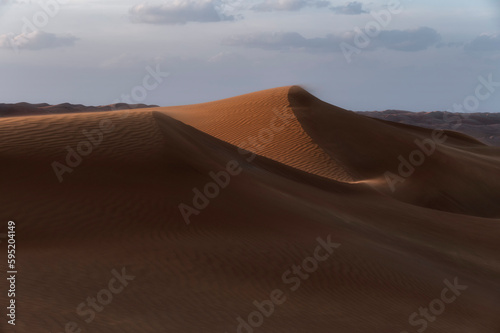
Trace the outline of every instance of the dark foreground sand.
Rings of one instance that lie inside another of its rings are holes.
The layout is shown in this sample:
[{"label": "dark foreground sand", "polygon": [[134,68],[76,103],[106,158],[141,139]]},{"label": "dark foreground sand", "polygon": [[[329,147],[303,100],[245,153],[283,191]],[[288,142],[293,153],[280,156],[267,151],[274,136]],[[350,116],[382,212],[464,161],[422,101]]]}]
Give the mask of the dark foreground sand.
[{"label": "dark foreground sand", "polygon": [[[214,332],[255,332],[388,333],[413,332],[500,333],[500,150],[458,133],[434,133],[430,130],[371,119],[321,102],[299,87],[284,87],[200,105],[105,112],[5,118],[0,120],[1,198],[2,233],[10,219],[17,223],[16,327],[7,324],[5,313],[0,324],[0,332]],[[391,189],[386,180],[387,171],[398,177],[399,158],[417,157],[415,140],[428,144],[423,163]],[[0,270],[6,271],[6,240],[2,242]],[[66,161],[67,147],[89,154],[80,159],[74,154]],[[6,284],[2,284],[1,308],[7,307]],[[196,194],[207,186],[210,199]],[[256,327],[238,323],[250,320]],[[214,172],[220,184],[215,186]]]}]

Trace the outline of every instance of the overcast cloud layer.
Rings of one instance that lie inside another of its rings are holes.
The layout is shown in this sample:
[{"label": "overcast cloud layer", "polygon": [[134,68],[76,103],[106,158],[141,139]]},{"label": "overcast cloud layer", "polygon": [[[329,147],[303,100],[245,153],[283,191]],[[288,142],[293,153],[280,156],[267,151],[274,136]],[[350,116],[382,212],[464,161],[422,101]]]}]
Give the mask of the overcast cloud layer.
[{"label": "overcast cloud layer", "polygon": [[[288,32],[284,33],[261,33],[233,36],[225,40],[224,44],[228,45],[249,47],[274,50],[293,50],[333,52],[342,52],[341,43],[348,43],[352,41],[354,37],[352,33],[340,34],[330,34],[325,37],[313,38],[305,38],[297,32]],[[368,51],[383,48],[400,51],[413,52],[424,50],[435,45],[440,41],[441,37],[434,29],[426,27],[421,27],[416,29],[402,30],[391,30],[381,31],[377,38],[372,40],[368,46],[363,49]]]},{"label": "overcast cloud layer", "polygon": [[[186,104],[218,99],[272,87],[299,84],[326,101],[351,110],[404,109],[414,111],[448,110],[473,93],[480,75],[486,77],[490,74],[500,83],[500,26],[500,3],[493,1],[441,0],[401,1],[399,5],[392,1],[278,0],[187,0],[152,1],[111,0],[96,3],[80,0],[51,0],[29,1],[0,0],[0,102],[40,102],[57,103],[68,102],[92,105],[110,104],[127,96],[132,102],[165,105]],[[158,68],[169,75],[145,95],[133,95],[134,87],[141,86],[148,71]],[[488,99],[481,102],[477,111],[500,112],[500,88]]]}]

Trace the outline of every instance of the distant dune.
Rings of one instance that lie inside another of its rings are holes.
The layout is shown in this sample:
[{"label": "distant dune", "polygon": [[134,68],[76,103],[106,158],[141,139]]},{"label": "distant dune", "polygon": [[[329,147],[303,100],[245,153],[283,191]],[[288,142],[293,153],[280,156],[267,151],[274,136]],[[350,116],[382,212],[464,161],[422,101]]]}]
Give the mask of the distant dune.
[{"label": "distant dune", "polygon": [[[500,150],[463,133],[442,131],[370,118],[323,102],[296,85],[263,91],[209,103],[174,107],[152,107],[130,110],[0,118],[1,196],[3,221],[16,220],[19,264],[17,332],[63,332],[68,322],[87,332],[173,332],[372,333],[428,332],[499,333],[500,296],[500,177]],[[104,296],[115,271],[124,269],[132,277],[125,287],[110,300]],[[89,297],[102,301],[96,310],[87,305]],[[11,329],[4,320],[0,322],[1,332]],[[279,304],[270,301],[280,290]],[[432,320],[418,313],[425,309]]]}]

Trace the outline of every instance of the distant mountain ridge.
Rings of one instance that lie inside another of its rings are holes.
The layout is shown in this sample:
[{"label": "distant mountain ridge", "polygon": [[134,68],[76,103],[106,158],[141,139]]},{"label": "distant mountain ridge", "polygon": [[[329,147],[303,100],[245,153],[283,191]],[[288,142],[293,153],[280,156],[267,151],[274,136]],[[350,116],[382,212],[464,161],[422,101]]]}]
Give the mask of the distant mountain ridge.
[{"label": "distant mountain ridge", "polygon": [[7,117],[22,116],[35,115],[58,114],[71,113],[92,112],[109,111],[129,109],[138,109],[156,107],[158,105],[132,104],[120,103],[101,106],[86,106],[79,104],[61,103],[63,104],[52,105],[45,103],[32,104],[21,102],[23,103],[5,104],[0,103],[0,117]]},{"label": "distant mountain ridge", "polygon": [[477,139],[484,143],[496,146],[500,146],[500,113],[456,113],[439,111],[429,112],[415,112],[396,110],[387,110],[385,111],[372,111],[356,112],[359,114],[370,117],[398,123],[402,123],[422,127],[434,129],[446,129],[461,132]]}]

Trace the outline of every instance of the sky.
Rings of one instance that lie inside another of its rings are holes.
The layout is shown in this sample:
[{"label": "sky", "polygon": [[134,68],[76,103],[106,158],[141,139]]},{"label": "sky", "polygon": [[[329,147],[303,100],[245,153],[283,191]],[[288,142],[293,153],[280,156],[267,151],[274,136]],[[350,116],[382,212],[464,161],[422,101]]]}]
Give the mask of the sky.
[{"label": "sky", "polygon": [[[130,0],[83,1],[79,0],[0,0],[0,103],[28,102],[57,104],[65,102],[89,105],[105,105],[118,102],[154,104],[165,106],[199,103],[281,86],[300,85],[318,97],[332,104],[355,111],[395,109],[414,111],[457,111],[456,105],[468,105],[465,111],[484,112],[500,112],[500,83],[500,0],[372,0],[362,1],[308,0],[176,0],[143,2]],[[477,85],[485,81],[493,81],[487,98],[475,99]]]}]

